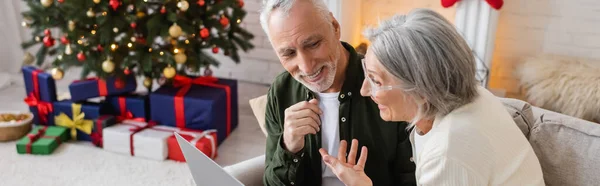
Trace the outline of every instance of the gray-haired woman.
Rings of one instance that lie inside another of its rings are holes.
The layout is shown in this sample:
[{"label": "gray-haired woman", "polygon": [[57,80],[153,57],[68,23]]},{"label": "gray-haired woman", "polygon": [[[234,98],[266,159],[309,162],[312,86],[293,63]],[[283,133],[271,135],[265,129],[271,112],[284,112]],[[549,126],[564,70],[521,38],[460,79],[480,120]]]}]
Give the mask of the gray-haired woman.
[{"label": "gray-haired woman", "polygon": [[[384,22],[377,28],[367,30],[366,35],[373,45],[369,47],[362,65],[366,76],[361,92],[362,96],[369,96],[379,105],[381,118],[388,121],[411,121],[415,127],[410,136],[416,168],[416,178],[418,185],[545,185],[540,164],[531,146],[505,109],[501,102],[483,87],[478,86],[476,79],[475,60],[467,44],[448,21],[436,12],[425,9],[417,9],[405,16],[396,16]],[[338,158],[328,155],[326,151],[321,150],[324,161],[346,185],[371,185],[370,179],[363,173],[363,166],[367,159],[367,148],[363,146],[357,162],[358,141],[353,140],[348,156],[346,158],[346,142],[341,143]]]}]

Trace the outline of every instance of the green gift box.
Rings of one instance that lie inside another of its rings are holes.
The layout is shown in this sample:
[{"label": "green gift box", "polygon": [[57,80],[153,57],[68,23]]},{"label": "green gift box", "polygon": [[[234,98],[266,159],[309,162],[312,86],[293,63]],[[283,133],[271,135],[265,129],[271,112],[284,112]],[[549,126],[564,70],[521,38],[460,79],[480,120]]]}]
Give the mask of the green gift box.
[{"label": "green gift box", "polygon": [[17,142],[17,152],[20,154],[38,154],[47,155],[52,153],[61,143],[70,139],[69,132],[67,128],[56,126],[37,126],[28,134]]}]

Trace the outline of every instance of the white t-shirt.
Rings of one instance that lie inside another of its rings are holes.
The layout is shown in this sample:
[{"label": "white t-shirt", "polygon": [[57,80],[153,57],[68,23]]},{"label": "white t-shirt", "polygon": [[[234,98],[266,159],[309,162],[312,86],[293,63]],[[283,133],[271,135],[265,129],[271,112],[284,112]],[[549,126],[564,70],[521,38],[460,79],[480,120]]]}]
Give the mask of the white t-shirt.
[{"label": "white t-shirt", "polygon": [[[424,143],[414,131],[411,134],[411,140],[414,148],[420,148],[419,152],[415,154],[416,158],[416,175],[417,185],[488,185],[492,186],[501,185],[545,185],[540,164],[531,146],[503,105],[498,99],[483,87],[478,87],[479,96],[473,102],[456,109],[444,116],[435,117],[432,129],[424,136],[428,138]],[[413,148],[413,152],[418,151]],[[418,146],[415,142],[419,142]]]},{"label": "white t-shirt", "polygon": [[[318,93],[319,101],[319,108],[324,112],[320,117],[322,123],[321,128],[322,147],[327,150],[330,155],[337,157],[340,139],[339,134],[339,109],[340,103],[338,99],[339,92],[337,93]],[[344,185],[330,169],[322,161],[322,179],[323,177],[322,186],[342,186]]]}]

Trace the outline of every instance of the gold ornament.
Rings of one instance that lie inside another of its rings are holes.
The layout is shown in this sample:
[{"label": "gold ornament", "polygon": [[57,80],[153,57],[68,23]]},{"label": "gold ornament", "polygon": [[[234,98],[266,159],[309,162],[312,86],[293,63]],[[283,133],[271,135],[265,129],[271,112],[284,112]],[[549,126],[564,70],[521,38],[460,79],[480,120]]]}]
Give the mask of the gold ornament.
[{"label": "gold ornament", "polygon": [[173,78],[176,74],[176,72],[175,68],[169,65],[169,66],[164,69],[163,72],[164,77],[169,79]]},{"label": "gold ornament", "polygon": [[175,22],[169,29],[168,31],[171,37],[177,38],[177,37],[181,36],[182,32],[182,30],[180,26],[178,26]]},{"label": "gold ornament", "polygon": [[56,67],[51,70],[51,74],[53,78],[53,79],[58,80],[62,79],[64,76],[64,72],[61,68],[57,67]]},{"label": "gold ornament", "polygon": [[70,20],[69,22],[68,20],[68,27],[69,31],[73,31],[75,29],[75,25],[76,26],[74,21]]},{"label": "gold ornament", "polygon": [[41,40],[42,39],[38,36],[37,35],[34,39],[36,40],[34,41],[40,42]]},{"label": "gold ornament", "polygon": [[108,59],[102,63],[102,67],[103,71],[107,73],[111,73],[113,72],[115,68],[115,64],[110,60],[110,58]]},{"label": "gold ornament", "polygon": [[61,55],[60,53],[58,56],[57,54],[57,59],[61,61],[62,61],[63,57],[62,53]]},{"label": "gold ornament", "polygon": [[113,32],[118,33],[119,31],[120,30],[116,27],[114,27],[113,30]]},{"label": "gold ornament", "polygon": [[91,7],[86,13],[87,16],[90,17],[90,18],[95,16],[95,13],[92,9]]},{"label": "gold ornament", "polygon": [[24,21],[22,21],[21,25],[26,28],[29,28],[30,25],[26,22]]},{"label": "gold ornament", "polygon": [[98,4],[102,1],[100,0],[94,0],[92,1],[96,4]]},{"label": "gold ornament", "polygon": [[142,18],[146,16],[146,14],[145,13],[140,11],[141,12],[137,12],[136,15],[138,18]]},{"label": "gold ornament", "polygon": [[189,6],[189,3],[185,0],[183,0],[177,3],[177,7],[182,11],[184,11],[184,12],[188,10]]},{"label": "gold ornament", "polygon": [[187,60],[187,56],[182,52],[181,52],[179,53],[178,53],[174,56],[176,63],[180,64],[184,64]]},{"label": "gold ornament", "polygon": [[148,77],[145,77],[144,82],[143,80],[143,85],[148,88],[150,88],[152,85],[152,78]]},{"label": "gold ornament", "polygon": [[44,7],[48,7],[52,5],[54,0],[40,0],[41,3]]},{"label": "gold ornament", "polygon": [[29,65],[33,64],[33,63],[35,59],[33,55],[31,54],[32,53],[26,52],[24,56],[23,63],[25,65]]},{"label": "gold ornament", "polygon": [[67,44],[65,48],[65,54],[67,55],[71,55],[72,54],[72,50],[70,44]]}]

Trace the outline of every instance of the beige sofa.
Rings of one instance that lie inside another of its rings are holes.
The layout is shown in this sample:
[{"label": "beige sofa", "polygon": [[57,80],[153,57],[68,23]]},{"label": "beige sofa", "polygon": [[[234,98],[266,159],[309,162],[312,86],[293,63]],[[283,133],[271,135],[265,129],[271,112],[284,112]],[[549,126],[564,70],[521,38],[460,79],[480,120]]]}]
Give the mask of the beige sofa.
[{"label": "beige sofa", "polygon": [[[544,178],[547,185],[567,186],[568,185],[600,185],[600,124],[590,122],[532,106],[525,102],[514,99],[501,98],[507,110],[513,117],[518,126],[527,137],[535,152],[538,157],[543,169]],[[250,186],[257,185],[262,185],[262,178],[264,170],[264,155],[257,157],[224,168],[246,185]],[[265,135],[266,135],[264,128],[264,116],[266,100],[266,96],[262,96],[249,101]]]}]

